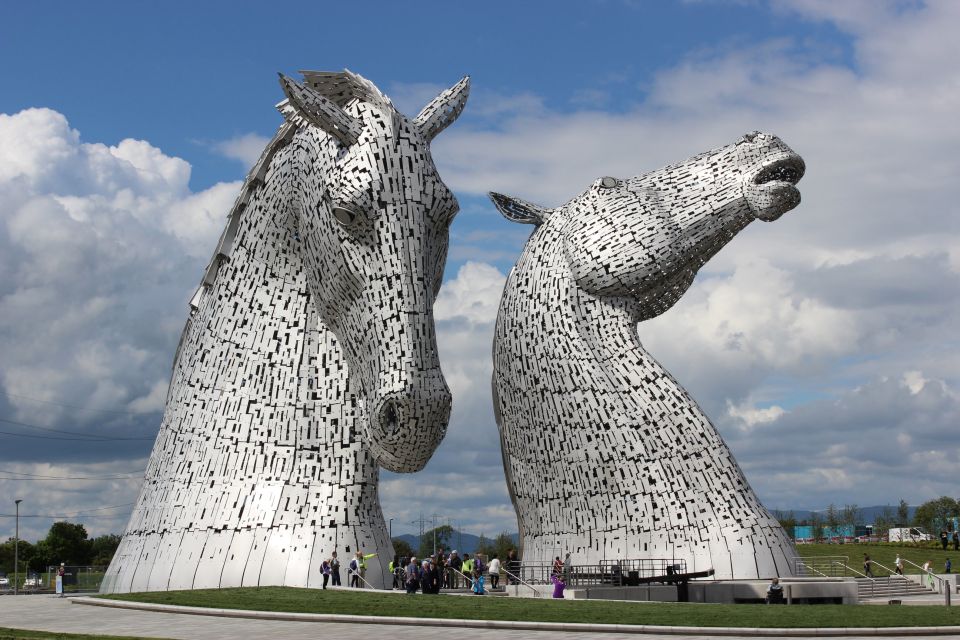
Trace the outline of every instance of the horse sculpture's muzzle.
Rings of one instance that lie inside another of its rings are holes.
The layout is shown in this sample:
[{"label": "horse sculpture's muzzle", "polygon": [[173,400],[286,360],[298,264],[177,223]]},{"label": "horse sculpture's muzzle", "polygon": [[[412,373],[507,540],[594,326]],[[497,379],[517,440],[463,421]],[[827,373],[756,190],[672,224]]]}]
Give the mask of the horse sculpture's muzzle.
[{"label": "horse sculpture's muzzle", "polygon": [[746,175],[744,181],[744,195],[755,218],[765,221],[773,221],[794,208],[800,203],[801,197],[796,185],[805,173],[805,164],[801,157],[790,149],[777,138],[770,136],[771,141],[760,166]]},{"label": "horse sculpture's muzzle", "polygon": [[451,411],[452,397],[439,366],[421,371],[414,371],[398,381],[391,377],[382,381],[380,388],[370,399],[368,404],[371,430],[370,449],[376,461],[385,468],[394,472],[412,472],[422,470],[444,437]]}]

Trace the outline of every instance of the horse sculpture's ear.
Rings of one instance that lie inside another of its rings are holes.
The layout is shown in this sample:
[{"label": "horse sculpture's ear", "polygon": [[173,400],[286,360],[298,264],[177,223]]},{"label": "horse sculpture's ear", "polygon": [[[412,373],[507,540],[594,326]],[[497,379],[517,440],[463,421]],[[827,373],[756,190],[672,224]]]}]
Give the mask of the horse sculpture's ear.
[{"label": "horse sculpture's ear", "polygon": [[326,97],[307,86],[299,83],[280,73],[280,84],[290,103],[302,117],[312,124],[338,139],[344,146],[349,146],[355,143],[359,137],[361,126],[359,122]]},{"label": "horse sculpture's ear", "polygon": [[469,76],[465,76],[457,84],[441,93],[422,109],[413,122],[418,126],[425,138],[429,141],[455,121],[465,106],[469,95],[470,81]]},{"label": "horse sculpture's ear", "polygon": [[515,198],[490,191],[488,195],[502,215],[510,221],[522,224],[530,224],[539,225],[544,223],[553,211],[549,209]]}]

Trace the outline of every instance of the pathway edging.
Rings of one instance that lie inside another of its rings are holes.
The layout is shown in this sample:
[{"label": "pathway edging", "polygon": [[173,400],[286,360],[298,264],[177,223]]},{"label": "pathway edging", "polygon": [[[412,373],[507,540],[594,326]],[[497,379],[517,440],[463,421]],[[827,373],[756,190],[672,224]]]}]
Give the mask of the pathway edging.
[{"label": "pathway edging", "polygon": [[960,635],[960,626],[915,627],[839,628],[765,628],[721,627],[682,627],[672,626],[601,624],[426,618],[278,612],[182,606],[124,601],[90,597],[76,597],[69,600],[75,604],[193,615],[303,622],[325,622],[500,629],[542,631],[566,631],[604,633],[740,636],[775,637],[872,636],[884,637]]}]

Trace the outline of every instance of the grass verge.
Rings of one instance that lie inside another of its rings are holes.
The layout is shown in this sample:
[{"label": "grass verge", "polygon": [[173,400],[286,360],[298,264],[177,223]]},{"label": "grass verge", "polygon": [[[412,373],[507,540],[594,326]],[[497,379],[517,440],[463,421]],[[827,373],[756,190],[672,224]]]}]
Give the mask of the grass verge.
[{"label": "grass verge", "polygon": [[547,600],[496,597],[401,595],[366,592],[271,587],[141,593],[101,596],[118,600],[201,607],[288,612],[490,620],[683,626],[784,627],[810,628],[823,627],[960,626],[960,610],[938,606],[845,606],[837,605],[803,606],[730,605],[677,603],[634,603],[603,601]]},{"label": "grass verge", "polygon": [[95,635],[39,631],[0,627],[0,640],[101,640],[146,640],[148,639],[128,636],[117,636]]}]

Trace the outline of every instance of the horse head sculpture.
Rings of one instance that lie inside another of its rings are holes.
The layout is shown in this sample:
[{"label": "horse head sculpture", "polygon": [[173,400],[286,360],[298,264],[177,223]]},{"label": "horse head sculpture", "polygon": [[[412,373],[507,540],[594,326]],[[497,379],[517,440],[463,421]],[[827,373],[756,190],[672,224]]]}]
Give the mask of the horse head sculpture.
[{"label": "horse head sculpture", "polygon": [[735,143],[644,175],[625,179],[606,177],[596,180],[588,190],[554,211],[496,193],[489,194],[498,208],[513,222],[541,225],[560,211],[564,247],[573,277],[584,290],[599,297],[627,296],[638,299],[642,313],[639,320],[651,318],[671,308],[691,285],[699,268],[752,220],[774,221],[800,203],[800,194],[795,185],[806,171],[803,160],[774,135],[751,131]]},{"label": "horse head sculpture", "polygon": [[101,587],[106,592],[265,585],[318,586],[321,563],[337,551],[344,560],[361,550],[367,559],[366,583],[378,587],[391,583],[387,563],[394,550],[378,499],[379,468],[406,473],[423,468],[445,434],[452,401],[438,362],[432,307],[442,280],[450,224],[458,208],[456,200],[440,179],[430,154],[430,141],[461,114],[470,89],[467,77],[440,95],[412,119],[403,116],[373,84],[352,72],[307,72],[302,83],[280,75],[287,99],[278,106],[285,120],[247,176],[192,305],[176,354],[163,419],[130,522]]},{"label": "horse head sculpture", "polygon": [[376,462],[394,472],[421,470],[443,438],[451,409],[451,396],[439,365],[432,307],[442,281],[450,225],[458,209],[457,200],[440,179],[430,153],[430,141],[458,116],[468,99],[469,79],[465,78],[431,102],[412,120],[399,113],[371,83],[360,80],[346,98],[365,88],[363,100],[349,100],[343,105],[310,87],[325,81],[330,75],[306,72],[304,85],[281,75],[281,84],[289,100],[283,111],[303,125],[293,137],[294,156],[291,204],[295,211],[310,291],[324,324],[339,338],[355,388],[363,400],[366,417],[362,426]]},{"label": "horse head sculpture", "polygon": [[537,225],[505,285],[494,336],[494,408],[500,432],[508,485],[518,516],[524,561],[545,562],[569,550],[578,564],[597,564],[604,560],[675,559],[692,572],[711,572],[719,578],[760,578],[793,574],[791,543],[776,520],[758,500],[719,434],[689,395],[642,347],[637,323],[669,310],[690,286],[699,268],[754,219],[775,220],[801,200],[795,185],[804,173],[804,162],[774,135],[752,132],[730,145],[634,178],[603,177],[565,205],[552,210],[500,194],[489,194],[498,208],[509,220]]}]

